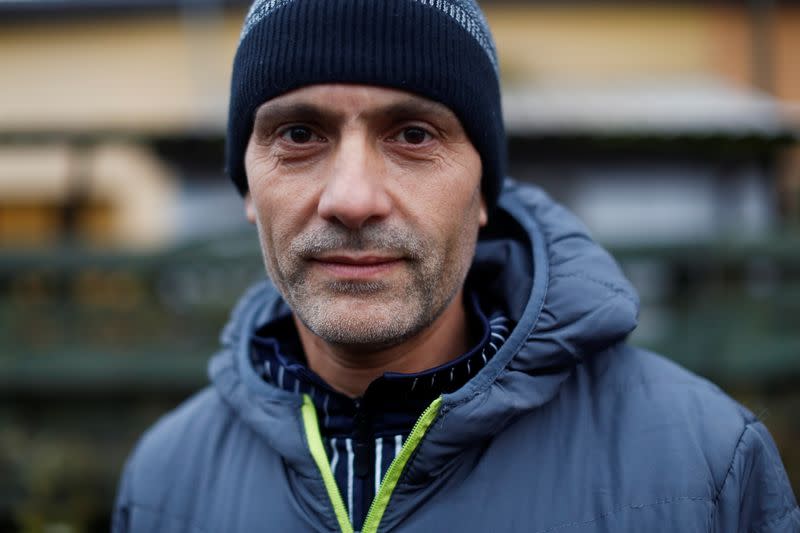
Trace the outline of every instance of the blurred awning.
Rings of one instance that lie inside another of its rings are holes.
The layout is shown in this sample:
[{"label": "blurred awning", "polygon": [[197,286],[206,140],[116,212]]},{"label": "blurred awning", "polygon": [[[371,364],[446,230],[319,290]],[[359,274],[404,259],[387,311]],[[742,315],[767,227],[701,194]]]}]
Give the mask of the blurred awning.
[{"label": "blurred awning", "polygon": [[712,79],[681,79],[600,86],[566,86],[545,85],[507,88],[503,94],[504,113],[508,134],[521,137],[558,135],[603,136],[638,136],[653,137],[694,136],[752,137],[770,139],[795,136],[800,132],[800,108],[784,104],[767,94],[731,85]]}]

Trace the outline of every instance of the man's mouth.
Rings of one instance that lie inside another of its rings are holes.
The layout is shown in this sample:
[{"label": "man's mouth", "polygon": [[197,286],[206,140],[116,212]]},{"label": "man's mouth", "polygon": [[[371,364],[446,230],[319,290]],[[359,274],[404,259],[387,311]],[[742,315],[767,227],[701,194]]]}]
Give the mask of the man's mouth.
[{"label": "man's mouth", "polygon": [[370,254],[327,254],[311,258],[312,262],[320,267],[329,274],[342,279],[368,279],[380,276],[401,265],[403,261],[403,257],[392,255]]}]

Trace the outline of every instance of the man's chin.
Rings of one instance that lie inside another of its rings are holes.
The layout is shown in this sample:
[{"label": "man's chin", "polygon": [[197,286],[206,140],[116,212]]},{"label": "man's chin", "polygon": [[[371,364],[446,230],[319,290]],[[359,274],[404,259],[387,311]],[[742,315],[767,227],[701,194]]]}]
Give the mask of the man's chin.
[{"label": "man's chin", "polygon": [[407,305],[397,305],[397,301],[392,305],[366,301],[355,296],[347,298],[338,298],[328,305],[320,305],[311,310],[295,309],[305,326],[329,344],[344,346],[366,350],[384,349],[401,343],[413,336],[423,328],[419,326],[418,311],[409,309]]}]

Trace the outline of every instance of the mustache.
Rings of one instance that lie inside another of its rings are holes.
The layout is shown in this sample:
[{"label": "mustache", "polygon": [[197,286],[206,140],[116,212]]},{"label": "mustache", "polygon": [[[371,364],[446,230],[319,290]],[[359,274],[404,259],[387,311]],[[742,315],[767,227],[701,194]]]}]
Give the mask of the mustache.
[{"label": "mustache", "polygon": [[425,242],[420,236],[404,228],[381,225],[370,225],[354,230],[340,226],[331,225],[312,229],[296,237],[289,246],[290,252],[294,255],[307,259],[326,253],[335,252],[356,251],[385,252],[404,256],[413,259],[419,259],[424,256]]}]

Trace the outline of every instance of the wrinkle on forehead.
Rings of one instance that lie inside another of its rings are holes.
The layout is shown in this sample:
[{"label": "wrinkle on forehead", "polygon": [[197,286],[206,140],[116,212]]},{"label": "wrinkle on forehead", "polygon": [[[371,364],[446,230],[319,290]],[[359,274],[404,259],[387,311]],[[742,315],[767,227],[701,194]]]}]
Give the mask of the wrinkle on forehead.
[{"label": "wrinkle on forehead", "polygon": [[256,111],[256,121],[264,120],[270,117],[290,115],[295,116],[312,115],[321,116],[333,121],[341,122],[347,117],[357,120],[371,120],[382,117],[399,118],[406,116],[430,117],[460,122],[454,113],[443,104],[404,91],[380,87],[345,84],[326,84],[303,87],[263,103]]}]

